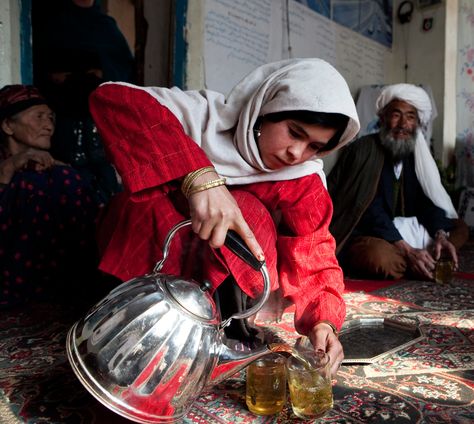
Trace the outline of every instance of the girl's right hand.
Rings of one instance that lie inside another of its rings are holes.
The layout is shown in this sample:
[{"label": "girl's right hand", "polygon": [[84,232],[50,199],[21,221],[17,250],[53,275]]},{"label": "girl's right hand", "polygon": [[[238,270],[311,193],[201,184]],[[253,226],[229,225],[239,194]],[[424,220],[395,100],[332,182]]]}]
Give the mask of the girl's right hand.
[{"label": "girl's right hand", "polygon": [[[260,261],[264,261],[264,254],[252,231],[245,220],[237,203],[232,195],[225,186],[219,186],[193,194],[188,198],[193,231],[203,240],[208,240],[211,247],[215,248],[219,248],[224,245],[225,238],[228,230],[231,229],[237,232],[243,239],[254,256]],[[194,181],[193,186],[195,187],[212,180],[220,178],[216,173],[210,172],[199,177]]]}]

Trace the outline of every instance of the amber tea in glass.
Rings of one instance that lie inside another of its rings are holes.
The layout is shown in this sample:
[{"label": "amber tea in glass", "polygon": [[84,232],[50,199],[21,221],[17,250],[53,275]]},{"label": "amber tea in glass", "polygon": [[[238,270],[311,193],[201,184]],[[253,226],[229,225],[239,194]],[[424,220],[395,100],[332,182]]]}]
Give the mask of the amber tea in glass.
[{"label": "amber tea in glass", "polygon": [[454,264],[452,260],[447,258],[440,258],[435,265],[435,269],[434,278],[437,283],[448,283],[452,280]]},{"label": "amber tea in glass", "polygon": [[279,413],[283,408],[286,401],[286,381],[285,358],[278,354],[272,353],[261,358],[251,363],[247,368],[246,395],[246,404],[251,412],[258,415],[271,415]]},{"label": "amber tea in glass", "polygon": [[295,415],[302,419],[315,419],[324,416],[333,406],[333,398],[330,371],[330,363],[328,355],[325,352],[314,352],[315,358],[311,361],[315,364],[310,367],[299,359],[293,356],[287,358],[287,375],[292,409]]}]

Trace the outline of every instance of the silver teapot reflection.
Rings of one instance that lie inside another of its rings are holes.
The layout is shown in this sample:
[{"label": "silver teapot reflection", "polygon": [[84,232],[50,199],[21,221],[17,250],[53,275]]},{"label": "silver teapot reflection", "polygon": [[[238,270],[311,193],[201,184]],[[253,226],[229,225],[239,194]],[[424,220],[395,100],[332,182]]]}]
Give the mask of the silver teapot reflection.
[{"label": "silver teapot reflection", "polygon": [[67,339],[67,352],[69,361],[76,375],[89,392],[108,408],[133,421],[144,423],[172,423],[184,417],[203,390],[229,377],[256,359],[279,348],[267,346],[248,352],[234,351],[223,343],[224,329],[231,319],[242,319],[255,314],[267,300],[270,290],[270,283],[265,263],[256,260],[237,235],[229,231],[225,245],[255,269],[261,271],[264,279],[264,292],[262,297],[253,307],[222,322],[214,301],[207,291],[208,285],[170,275],[159,273],[168,254],[171,240],[176,232],[191,221],[183,221],[172,229],[165,240],[162,260],[158,262],[151,274],[136,278],[124,283],[113,290],[70,329]]}]

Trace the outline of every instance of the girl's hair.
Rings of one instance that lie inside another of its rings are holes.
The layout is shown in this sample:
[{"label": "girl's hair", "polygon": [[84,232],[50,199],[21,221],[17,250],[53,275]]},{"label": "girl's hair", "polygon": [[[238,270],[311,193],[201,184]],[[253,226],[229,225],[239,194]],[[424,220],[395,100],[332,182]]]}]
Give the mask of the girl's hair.
[{"label": "girl's hair", "polygon": [[342,135],[346,129],[349,121],[349,117],[343,114],[335,113],[316,112],[304,110],[293,110],[289,111],[286,111],[271,113],[258,118],[256,125],[260,126],[262,120],[266,120],[275,123],[285,120],[294,120],[302,122],[306,124],[316,124],[324,127],[336,129],[336,133],[319,152],[329,151],[336,147]]}]

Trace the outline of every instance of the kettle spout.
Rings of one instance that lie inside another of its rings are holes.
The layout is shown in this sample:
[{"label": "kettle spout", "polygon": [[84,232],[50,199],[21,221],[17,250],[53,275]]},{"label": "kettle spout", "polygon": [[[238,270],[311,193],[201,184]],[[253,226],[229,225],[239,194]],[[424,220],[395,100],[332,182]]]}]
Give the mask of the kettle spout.
[{"label": "kettle spout", "polygon": [[254,361],[261,357],[274,352],[289,352],[287,345],[281,344],[268,344],[253,350],[247,351],[237,351],[222,343],[217,363],[214,368],[210,378],[207,384],[210,386],[217,384],[241,370]]}]

